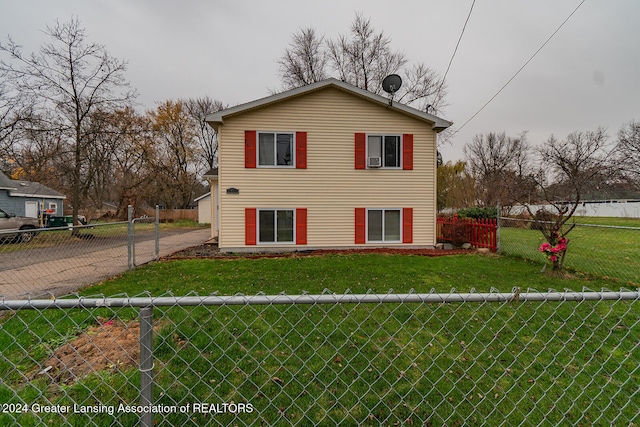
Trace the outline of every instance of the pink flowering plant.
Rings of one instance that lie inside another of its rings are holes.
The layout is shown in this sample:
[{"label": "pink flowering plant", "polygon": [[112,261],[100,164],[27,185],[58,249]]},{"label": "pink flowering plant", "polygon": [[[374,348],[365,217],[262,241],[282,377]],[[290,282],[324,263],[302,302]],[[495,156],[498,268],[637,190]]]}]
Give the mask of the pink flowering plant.
[{"label": "pink flowering plant", "polygon": [[563,264],[565,255],[567,250],[568,240],[565,236],[559,236],[555,232],[551,243],[545,242],[540,246],[539,251],[543,253],[552,264],[555,271],[561,268]]}]

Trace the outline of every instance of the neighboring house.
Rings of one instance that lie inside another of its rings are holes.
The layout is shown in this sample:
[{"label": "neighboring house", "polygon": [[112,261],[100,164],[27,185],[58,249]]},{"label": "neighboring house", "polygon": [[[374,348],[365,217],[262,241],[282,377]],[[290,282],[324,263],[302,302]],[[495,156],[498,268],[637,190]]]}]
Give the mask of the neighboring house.
[{"label": "neighboring house", "polygon": [[22,216],[34,218],[40,218],[42,213],[47,213],[53,216],[63,216],[63,200],[67,197],[62,194],[48,187],[39,183],[20,180],[11,180],[0,171],[0,208],[10,213],[14,213],[18,216]]},{"label": "neighboring house", "polygon": [[212,214],[211,196],[211,192],[208,192],[193,200],[198,205],[198,223],[203,224],[211,224]]},{"label": "neighboring house", "polygon": [[217,239],[219,234],[219,200],[218,173],[218,168],[212,168],[203,175],[203,178],[209,181],[211,190],[210,193],[210,202],[209,223],[211,224],[212,236],[213,238]]},{"label": "neighboring house", "polygon": [[261,251],[394,246],[412,248],[434,246],[436,241],[436,135],[453,123],[382,97],[335,79],[329,79],[224,110],[207,116],[207,122],[218,131],[219,151],[217,180],[212,182],[212,191],[217,190],[219,215],[212,227],[212,237],[218,237],[221,251]]}]

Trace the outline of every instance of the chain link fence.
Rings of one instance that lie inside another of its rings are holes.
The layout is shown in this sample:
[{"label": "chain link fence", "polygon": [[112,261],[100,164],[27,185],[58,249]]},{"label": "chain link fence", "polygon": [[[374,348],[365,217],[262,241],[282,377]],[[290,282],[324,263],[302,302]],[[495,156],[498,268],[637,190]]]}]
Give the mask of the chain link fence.
[{"label": "chain link fence", "polygon": [[[637,286],[640,282],[640,227],[610,226],[577,223],[574,228],[568,235],[569,243],[564,265],[569,271],[616,280],[623,286]],[[500,221],[499,238],[499,254],[517,257],[538,263],[542,266],[548,261],[539,249],[544,240],[541,232],[532,228],[534,221],[528,220],[501,217]]]},{"label": "chain link fence", "polygon": [[[65,295],[85,286],[113,277],[136,266],[158,259],[162,241],[165,255],[205,241],[209,237],[205,228],[168,226],[162,230],[157,209],[155,217],[134,217],[131,208],[128,221],[98,223],[79,226],[69,226],[29,230],[0,232],[0,297],[11,298]],[[191,240],[182,238],[185,234],[195,230],[199,234]],[[24,233],[30,233],[30,238],[23,238]]]},{"label": "chain link fence", "polygon": [[638,290],[590,292],[544,292],[515,290],[511,292],[402,294],[354,294],[290,295],[87,298],[44,300],[3,300],[0,305],[3,316],[0,331],[2,381],[0,385],[0,425],[102,426],[159,425],[315,425],[610,425],[633,426],[640,424],[640,298]]},{"label": "chain link fence", "polygon": [[115,222],[83,226],[75,226],[38,229],[34,238],[25,240],[12,238],[0,242],[0,295],[8,296],[54,294],[65,294],[78,288],[116,275],[138,263],[147,262],[155,258],[156,231],[152,219],[135,222]]}]

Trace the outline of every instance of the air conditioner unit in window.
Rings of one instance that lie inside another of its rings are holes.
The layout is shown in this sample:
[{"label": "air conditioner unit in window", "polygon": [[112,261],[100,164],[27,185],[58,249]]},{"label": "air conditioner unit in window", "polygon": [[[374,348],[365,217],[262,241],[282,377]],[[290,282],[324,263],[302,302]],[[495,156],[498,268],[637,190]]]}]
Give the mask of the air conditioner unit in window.
[{"label": "air conditioner unit in window", "polygon": [[381,157],[369,157],[368,160],[367,164],[369,168],[380,168],[381,166]]}]

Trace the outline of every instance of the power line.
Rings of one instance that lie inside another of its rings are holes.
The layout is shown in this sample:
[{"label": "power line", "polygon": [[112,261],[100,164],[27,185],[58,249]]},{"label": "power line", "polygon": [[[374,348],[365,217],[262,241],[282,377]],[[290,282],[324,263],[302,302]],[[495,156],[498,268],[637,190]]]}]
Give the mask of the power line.
[{"label": "power line", "polygon": [[448,73],[452,64],[452,62],[456,54],[462,38],[464,34],[466,27],[471,15],[476,0],[474,0],[470,8],[469,12],[458,40],[453,53],[451,57],[444,75],[438,88],[438,90],[434,99],[438,100],[438,96],[443,86],[446,79]]},{"label": "power line", "polygon": [[586,0],[582,0],[563,22],[560,25],[534,53],[506,83],[474,114],[448,137],[443,143],[449,141],[454,136],[471,121],[491,103],[515,78],[537,55],[549,42],[553,38],[572,16],[573,16]]}]

